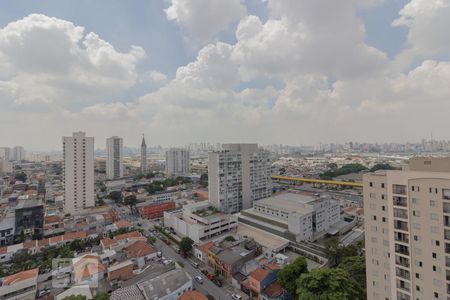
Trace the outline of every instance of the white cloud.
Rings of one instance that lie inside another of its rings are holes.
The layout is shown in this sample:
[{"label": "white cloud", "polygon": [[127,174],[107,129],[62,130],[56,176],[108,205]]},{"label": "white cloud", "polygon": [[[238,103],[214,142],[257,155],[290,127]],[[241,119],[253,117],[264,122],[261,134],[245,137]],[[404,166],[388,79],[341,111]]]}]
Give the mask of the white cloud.
[{"label": "white cloud", "polygon": [[146,83],[144,82],[147,82],[153,84],[161,84],[165,83],[168,79],[168,75],[156,70],[151,70],[153,71],[145,72],[140,75],[140,82]]},{"label": "white cloud", "polygon": [[33,14],[15,22],[10,23],[0,30],[0,54],[1,64],[7,66],[7,71],[0,77],[4,84],[9,87],[14,95],[14,103],[19,104],[36,103],[70,105],[80,101],[84,103],[100,101],[134,85],[137,79],[136,65],[138,61],[144,57],[145,53],[141,47],[132,46],[130,51],[126,53],[121,53],[115,50],[113,46],[92,32],[85,35],[84,28],[67,21],[38,14]]},{"label": "white cloud", "polygon": [[245,15],[246,9],[240,0],[171,0],[171,4],[166,10],[167,18],[181,24],[185,28],[186,28],[189,34],[200,41],[208,41],[222,31],[227,29],[231,23],[235,22]]}]

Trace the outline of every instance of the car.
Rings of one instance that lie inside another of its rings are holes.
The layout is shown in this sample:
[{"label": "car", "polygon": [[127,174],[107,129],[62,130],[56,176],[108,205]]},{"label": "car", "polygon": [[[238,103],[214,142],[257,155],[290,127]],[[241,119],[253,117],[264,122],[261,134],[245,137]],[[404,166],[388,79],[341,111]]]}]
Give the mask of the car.
[{"label": "car", "polygon": [[232,299],[237,300],[241,300],[242,298],[243,297],[237,294],[232,294]]},{"label": "car", "polygon": [[201,270],[201,272],[205,275],[209,274],[207,273],[209,272],[205,269]]},{"label": "car", "polygon": [[194,277],[197,282],[201,284],[203,283],[203,279],[199,276],[196,276]]},{"label": "car", "polygon": [[173,261],[171,260],[164,260],[163,263],[164,265],[168,265],[172,264]]},{"label": "car", "polygon": [[198,263],[194,262],[191,262],[191,264],[194,268],[198,268],[199,267]]},{"label": "car", "polygon": [[223,287],[221,286],[223,285],[221,281],[217,279],[215,279],[214,278],[213,283],[219,287]]}]

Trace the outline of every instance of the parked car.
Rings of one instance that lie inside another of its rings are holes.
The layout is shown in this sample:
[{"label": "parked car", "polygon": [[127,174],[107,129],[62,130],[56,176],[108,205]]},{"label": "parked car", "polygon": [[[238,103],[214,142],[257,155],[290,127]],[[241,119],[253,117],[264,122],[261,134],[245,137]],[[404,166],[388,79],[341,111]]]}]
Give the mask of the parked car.
[{"label": "parked car", "polygon": [[192,261],[191,264],[194,268],[198,268],[199,267],[198,263]]},{"label": "parked car", "polygon": [[199,276],[196,276],[194,277],[197,282],[201,284],[203,283],[203,279]]},{"label": "parked car", "polygon": [[219,279],[215,279],[213,280],[212,280],[214,284],[218,286],[218,287],[222,287],[223,284],[222,283]]},{"label": "parked car", "polygon": [[232,294],[232,299],[237,300],[241,300],[242,298],[240,295],[236,294]]}]

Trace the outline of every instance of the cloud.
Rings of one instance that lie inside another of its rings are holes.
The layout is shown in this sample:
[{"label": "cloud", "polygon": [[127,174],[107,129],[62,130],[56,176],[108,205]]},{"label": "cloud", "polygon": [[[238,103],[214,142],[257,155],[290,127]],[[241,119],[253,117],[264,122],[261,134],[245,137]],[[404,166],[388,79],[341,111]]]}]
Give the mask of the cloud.
[{"label": "cloud", "polygon": [[0,30],[0,65],[6,66],[6,72],[0,77],[4,84],[9,87],[14,95],[13,101],[18,105],[33,103],[54,104],[66,106],[73,105],[78,102],[89,103],[98,101],[131,87],[136,83],[137,77],[136,65],[145,55],[145,51],[140,47],[132,46],[130,51],[126,53],[121,53],[115,50],[113,46],[94,33],[85,34],[84,28],[67,21],[38,14],[32,14],[20,20],[10,23]]},{"label": "cloud", "polygon": [[168,75],[156,70],[152,70],[152,71],[142,73],[140,76],[140,82],[154,84],[161,84],[165,83],[168,79]]},{"label": "cloud", "polygon": [[245,15],[246,9],[240,0],[171,0],[171,4],[165,11],[168,20],[172,20],[180,24],[185,28],[191,36],[200,41],[206,41],[210,40],[222,31],[228,29],[229,25],[238,20]]}]

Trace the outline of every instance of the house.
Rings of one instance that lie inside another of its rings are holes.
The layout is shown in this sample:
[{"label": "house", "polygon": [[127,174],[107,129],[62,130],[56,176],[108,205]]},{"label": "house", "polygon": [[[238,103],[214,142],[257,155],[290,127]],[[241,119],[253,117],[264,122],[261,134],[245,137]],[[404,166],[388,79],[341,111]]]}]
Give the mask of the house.
[{"label": "house", "polygon": [[216,246],[212,246],[208,251],[208,262],[212,265],[216,272],[222,275],[229,284],[232,284],[233,274],[239,271],[240,267],[255,256],[255,250],[248,250],[240,246],[236,246],[231,248],[223,249]]},{"label": "house", "polygon": [[66,298],[66,297],[75,296],[83,296],[88,300],[93,299],[93,295],[91,289],[88,285],[75,285],[59,294],[54,298],[57,300],[62,300]]},{"label": "house", "polygon": [[180,298],[177,299],[179,300],[208,300],[208,298],[204,295],[197,291],[188,291],[184,293],[183,293]]},{"label": "house", "polygon": [[206,264],[208,263],[208,250],[215,245],[214,244],[212,241],[211,241],[198,246],[195,246],[194,249],[194,253],[195,257],[201,261]]},{"label": "house", "polygon": [[277,282],[275,281],[270,284],[263,290],[261,294],[262,298],[260,299],[265,300],[289,300],[293,299],[292,296]]},{"label": "house", "polygon": [[133,231],[127,233],[121,234],[114,237],[112,239],[108,238],[103,238],[100,242],[101,247],[103,251],[105,251],[109,249],[111,250],[115,250],[116,252],[120,251],[124,248],[133,243],[139,240],[144,241],[146,241],[146,238],[141,235],[138,231]]},{"label": "house", "polygon": [[37,282],[39,270],[40,269],[37,268],[25,271],[24,271],[5,277],[0,280],[0,299],[5,300],[34,300],[36,296],[37,288]]},{"label": "house", "polygon": [[157,251],[145,241],[137,241],[124,248],[124,251],[129,259],[131,259],[136,267],[141,268],[145,266],[148,261],[157,256]]},{"label": "house", "polygon": [[242,286],[243,291],[247,293],[250,297],[255,299],[262,300],[262,296],[261,295],[263,290],[267,288],[271,283],[275,281],[277,277],[277,273],[271,270],[261,268],[257,268],[257,269],[250,273],[246,281],[243,282]]},{"label": "house", "polygon": [[133,276],[133,263],[130,259],[125,261],[114,265],[112,265],[108,268],[108,272],[107,276],[109,281],[111,282],[116,281],[125,281],[131,279]]},{"label": "house", "polygon": [[85,285],[94,286],[98,284],[98,281],[104,278],[105,268],[101,262],[98,255],[89,254],[85,254],[85,255],[78,257],[72,259],[73,273],[74,281],[76,285]]}]

